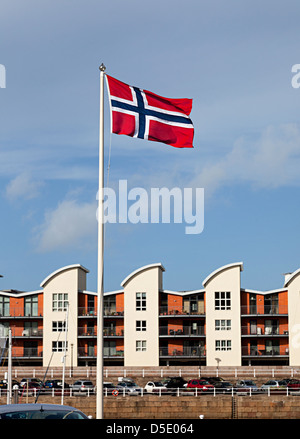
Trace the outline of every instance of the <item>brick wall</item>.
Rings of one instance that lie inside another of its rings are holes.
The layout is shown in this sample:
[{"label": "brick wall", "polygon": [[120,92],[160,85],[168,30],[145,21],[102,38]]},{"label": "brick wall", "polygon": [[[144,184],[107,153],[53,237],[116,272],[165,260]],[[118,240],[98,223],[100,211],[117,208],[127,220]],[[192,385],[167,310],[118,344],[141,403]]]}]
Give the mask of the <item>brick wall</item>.
[{"label": "brick wall", "polygon": [[[300,396],[293,396],[275,395],[270,397],[262,395],[252,396],[236,396],[233,398],[228,395],[220,395],[217,397],[201,395],[197,397],[189,396],[180,397],[174,396],[168,396],[160,397],[152,395],[146,395],[143,397],[129,396],[123,397],[110,397],[104,398],[104,419],[199,419],[199,415],[204,415],[204,419],[300,419]],[[64,397],[64,404],[73,406],[81,410],[94,418],[96,417],[96,400],[95,396],[88,397],[83,396],[79,397]],[[41,396],[38,402],[53,403],[61,404],[61,397]],[[6,398],[0,397],[0,404],[6,404]],[[29,397],[27,402],[34,402],[34,398]],[[25,399],[20,402],[26,402]]]}]

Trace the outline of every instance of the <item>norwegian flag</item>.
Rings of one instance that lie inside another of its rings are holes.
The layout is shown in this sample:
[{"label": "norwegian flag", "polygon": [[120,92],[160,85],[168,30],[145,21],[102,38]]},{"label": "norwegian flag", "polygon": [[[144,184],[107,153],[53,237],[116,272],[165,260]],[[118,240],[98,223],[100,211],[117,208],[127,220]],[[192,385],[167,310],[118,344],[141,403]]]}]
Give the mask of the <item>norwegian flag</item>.
[{"label": "norwegian flag", "polygon": [[159,96],[149,91],[128,85],[106,74],[108,92],[110,101],[111,117],[111,129],[112,133],[126,135],[143,139],[165,143],[178,148],[193,148],[194,126],[189,116],[192,109],[192,99],[172,99]]}]

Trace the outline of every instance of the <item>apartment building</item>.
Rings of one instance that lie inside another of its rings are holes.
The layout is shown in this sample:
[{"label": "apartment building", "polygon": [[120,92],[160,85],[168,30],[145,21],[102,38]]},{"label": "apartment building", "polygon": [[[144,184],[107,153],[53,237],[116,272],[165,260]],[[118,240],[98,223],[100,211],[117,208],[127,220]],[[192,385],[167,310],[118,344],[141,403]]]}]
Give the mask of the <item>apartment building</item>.
[{"label": "apartment building", "polygon": [[[199,290],[189,291],[171,291],[163,288],[164,267],[160,263],[148,265],[135,270],[122,281],[119,290],[104,293],[103,340],[104,365],[146,366],[175,365],[239,366],[244,365],[300,365],[300,269],[292,273],[286,274],[281,288],[268,291],[255,291],[241,287],[242,261],[220,267],[205,278]],[[89,270],[78,264],[64,267],[52,273],[40,283],[40,289],[30,292],[12,290],[0,291],[0,337],[6,337],[10,328],[12,333],[12,359],[14,364],[25,365],[60,366],[66,352],[66,366],[95,365],[97,354],[97,292],[87,291],[87,277]],[[2,364],[8,350],[0,349]]]}]

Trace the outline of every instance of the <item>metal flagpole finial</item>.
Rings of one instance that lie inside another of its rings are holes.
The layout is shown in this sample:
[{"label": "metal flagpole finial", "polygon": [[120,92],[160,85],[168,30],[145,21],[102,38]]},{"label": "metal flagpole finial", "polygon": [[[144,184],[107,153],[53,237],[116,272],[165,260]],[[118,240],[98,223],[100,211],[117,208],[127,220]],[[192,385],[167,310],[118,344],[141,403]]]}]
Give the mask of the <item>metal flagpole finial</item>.
[{"label": "metal flagpole finial", "polygon": [[99,68],[100,71],[104,72],[106,69],[105,65],[102,63]]}]

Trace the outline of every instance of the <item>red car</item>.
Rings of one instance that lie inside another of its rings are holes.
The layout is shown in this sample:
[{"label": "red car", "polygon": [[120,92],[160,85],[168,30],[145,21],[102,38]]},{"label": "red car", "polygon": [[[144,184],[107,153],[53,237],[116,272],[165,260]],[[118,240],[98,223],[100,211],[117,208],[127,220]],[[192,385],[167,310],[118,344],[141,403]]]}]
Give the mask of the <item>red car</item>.
[{"label": "red car", "polygon": [[290,379],[287,385],[287,386],[289,390],[300,390],[300,380],[294,379]]},{"label": "red car", "polygon": [[214,388],[214,386],[207,381],[202,379],[192,379],[188,381],[187,388],[198,388],[202,390],[203,392],[208,391],[212,391]]}]

